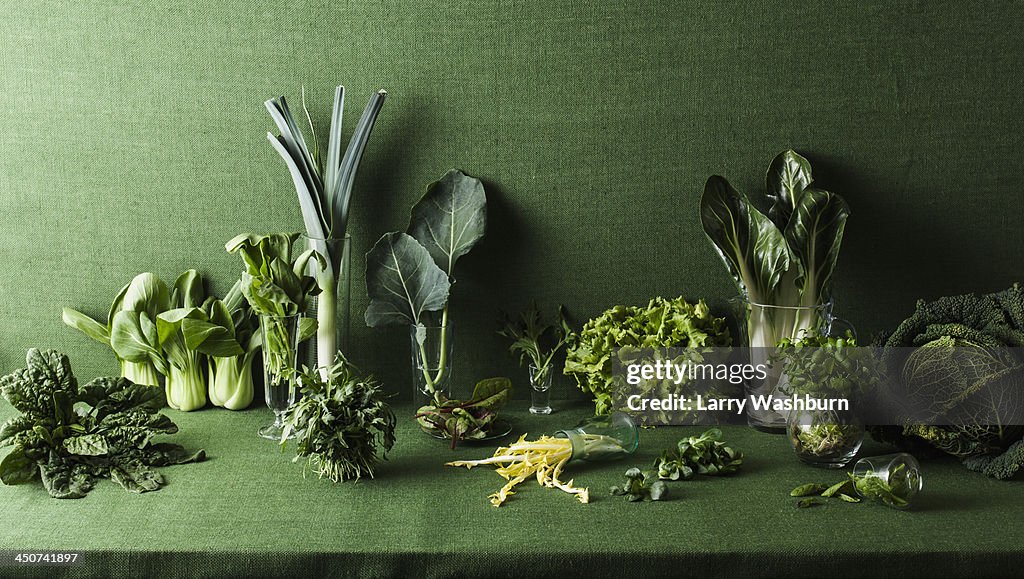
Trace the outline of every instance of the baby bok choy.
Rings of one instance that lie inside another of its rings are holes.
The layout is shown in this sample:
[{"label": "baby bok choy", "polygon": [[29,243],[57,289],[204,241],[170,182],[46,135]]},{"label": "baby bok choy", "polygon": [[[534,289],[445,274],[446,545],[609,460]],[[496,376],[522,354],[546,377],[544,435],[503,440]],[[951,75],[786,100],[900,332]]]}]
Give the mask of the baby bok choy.
[{"label": "baby bok choy", "polygon": [[262,342],[257,317],[244,299],[241,289],[241,281],[237,281],[222,301],[208,296],[202,308],[208,319],[186,318],[182,320],[182,333],[187,347],[207,355],[209,400],[213,405],[233,410],[246,409],[254,399],[253,364]]},{"label": "baby bok choy", "polygon": [[171,307],[168,288],[156,274],[146,272],[136,276],[118,292],[109,309],[105,325],[74,309],[64,307],[62,317],[65,324],[80,331],[90,338],[111,347],[120,364],[122,376],[137,384],[159,386],[159,375],[167,372],[160,352],[156,331],[156,317]]}]

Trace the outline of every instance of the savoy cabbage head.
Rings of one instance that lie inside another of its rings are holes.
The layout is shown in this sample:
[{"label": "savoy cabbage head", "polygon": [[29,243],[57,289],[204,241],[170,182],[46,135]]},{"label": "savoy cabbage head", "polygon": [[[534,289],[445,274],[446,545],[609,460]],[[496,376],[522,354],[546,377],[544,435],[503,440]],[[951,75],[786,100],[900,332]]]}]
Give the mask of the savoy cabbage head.
[{"label": "savoy cabbage head", "polygon": [[[877,345],[894,348],[883,352],[891,376],[898,377],[896,388],[902,389],[901,396],[923,412],[900,426],[874,428],[876,438],[913,448],[931,447],[959,458],[970,468],[1000,479],[1012,477],[1024,463],[1024,429],[1014,425],[1024,409],[1024,362],[1018,349],[1024,347],[1024,290],[1017,284],[1008,289],[994,294],[971,294],[945,297],[929,302],[920,300],[913,315],[904,321],[892,332],[879,338]],[[913,350],[900,347],[918,347]]]}]

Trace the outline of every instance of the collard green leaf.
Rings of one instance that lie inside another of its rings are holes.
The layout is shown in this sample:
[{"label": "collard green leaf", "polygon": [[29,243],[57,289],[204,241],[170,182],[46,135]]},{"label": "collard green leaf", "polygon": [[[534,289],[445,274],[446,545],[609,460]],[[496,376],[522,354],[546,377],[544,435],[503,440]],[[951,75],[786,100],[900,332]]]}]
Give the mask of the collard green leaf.
[{"label": "collard green leaf", "polygon": [[451,278],[455,261],[472,249],[484,237],[486,226],[486,198],[482,181],[468,176],[456,169],[450,169],[440,180],[429,185],[425,194],[413,208],[408,233],[425,247],[439,268]]},{"label": "collard green leaf", "polygon": [[450,284],[448,277],[434,262],[429,252],[414,238],[404,233],[394,232],[383,235],[367,255],[367,286],[370,302],[365,314],[365,321],[369,327],[388,325],[419,324],[424,312],[441,310],[447,302]]},{"label": "collard green leaf", "polygon": [[792,257],[784,235],[769,218],[752,206],[745,196],[739,193],[723,177],[713,176],[708,179],[701,200],[701,220],[705,232],[735,280],[741,292],[754,302],[762,303],[773,295],[783,274],[789,269]]},{"label": "collard green leaf", "polygon": [[785,230],[792,214],[802,193],[812,183],[811,166],[807,159],[792,150],[787,150],[776,156],[771,163],[766,174],[766,196],[770,203],[769,216],[780,230]]},{"label": "collard green leaf", "polygon": [[830,192],[808,188],[801,197],[785,231],[785,236],[799,270],[798,285],[803,286],[802,301],[804,305],[816,305],[827,300],[827,289],[837,262],[849,209],[842,198]]}]

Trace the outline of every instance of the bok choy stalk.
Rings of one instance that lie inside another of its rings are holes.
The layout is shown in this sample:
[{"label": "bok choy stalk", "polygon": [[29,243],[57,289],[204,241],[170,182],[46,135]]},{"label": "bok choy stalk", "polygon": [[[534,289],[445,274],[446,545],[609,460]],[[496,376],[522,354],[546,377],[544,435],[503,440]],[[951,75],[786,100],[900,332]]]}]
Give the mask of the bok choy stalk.
[{"label": "bok choy stalk", "polygon": [[193,411],[206,405],[206,387],[204,367],[204,354],[187,346],[182,328],[187,319],[206,321],[208,318],[200,307],[204,300],[204,292],[199,274],[194,270],[187,270],[176,281],[170,298],[173,308],[157,316],[156,329],[162,355],[166,361],[168,371],[166,375],[165,389],[168,405],[172,408],[184,411]]},{"label": "bok choy stalk", "polygon": [[744,195],[733,188],[725,178],[714,175],[707,180],[700,204],[701,218],[704,230],[731,274],[741,293],[754,306],[782,306],[774,309],[756,308],[747,321],[751,347],[775,347],[785,338],[797,341],[803,331],[816,328],[818,312],[808,308],[827,303],[830,298],[830,283],[837,260],[849,211],[846,202],[838,195],[813,186],[810,162],[790,149],[778,155],[772,162],[767,172],[765,199],[771,206],[766,216]]},{"label": "bok choy stalk", "polygon": [[345,91],[344,86],[336,86],[326,156],[322,156],[311,118],[305,105],[304,90],[302,105],[310,130],[310,143],[306,141],[283,96],[265,101],[265,105],[280,133],[278,137],[268,132],[268,140],[287,165],[296,190],[310,246],[327,259],[310,262],[311,273],[315,276],[320,292],[317,298],[317,365],[323,368],[330,366],[339,348],[337,342],[338,329],[336,319],[338,282],[349,215],[349,206],[356,173],[372,129],[386,97],[386,91],[380,90],[371,97],[355,129],[347,148],[342,148],[342,126]]},{"label": "bok choy stalk", "polygon": [[160,278],[152,273],[141,273],[121,288],[110,307],[105,325],[72,308],[63,308],[62,318],[65,324],[82,332],[88,337],[112,348],[120,364],[122,376],[138,384],[159,386],[159,375],[167,371],[159,352],[155,321],[157,316],[171,307],[168,288]]},{"label": "bok choy stalk", "polygon": [[237,281],[222,301],[212,297],[207,298],[202,308],[209,321],[185,317],[183,321],[182,331],[188,348],[207,354],[209,399],[213,405],[233,410],[246,409],[254,399],[253,364],[262,342],[257,318],[243,297],[241,289],[241,281]]}]

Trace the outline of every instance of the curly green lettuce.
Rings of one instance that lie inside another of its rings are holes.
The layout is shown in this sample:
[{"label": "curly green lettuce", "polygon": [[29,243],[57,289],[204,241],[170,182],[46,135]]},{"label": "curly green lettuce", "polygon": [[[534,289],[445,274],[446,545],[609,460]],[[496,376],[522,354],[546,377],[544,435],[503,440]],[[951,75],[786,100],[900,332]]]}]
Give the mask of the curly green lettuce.
[{"label": "curly green lettuce", "polygon": [[580,389],[593,395],[597,414],[607,414],[613,410],[612,393],[614,389],[613,371],[613,357],[617,348],[627,347],[653,349],[672,347],[685,348],[731,346],[731,338],[724,318],[713,316],[704,300],[691,304],[681,297],[670,299],[656,297],[645,306],[615,306],[587,322],[579,333],[575,335],[568,350],[564,373],[575,378]]},{"label": "curly green lettuce", "polygon": [[177,444],[152,442],[156,435],[177,433],[177,426],[158,410],[165,404],[161,389],[136,384],[125,378],[103,377],[79,387],[67,356],[53,350],[29,349],[25,367],[0,378],[0,394],[21,414],[10,419],[0,429],[0,447],[13,447],[0,463],[0,481],[7,485],[28,484],[39,478],[51,497],[65,499],[85,497],[100,478],[109,478],[131,492],[139,493],[158,490],[166,483],[155,467],[205,460],[205,451],[190,453]]}]

